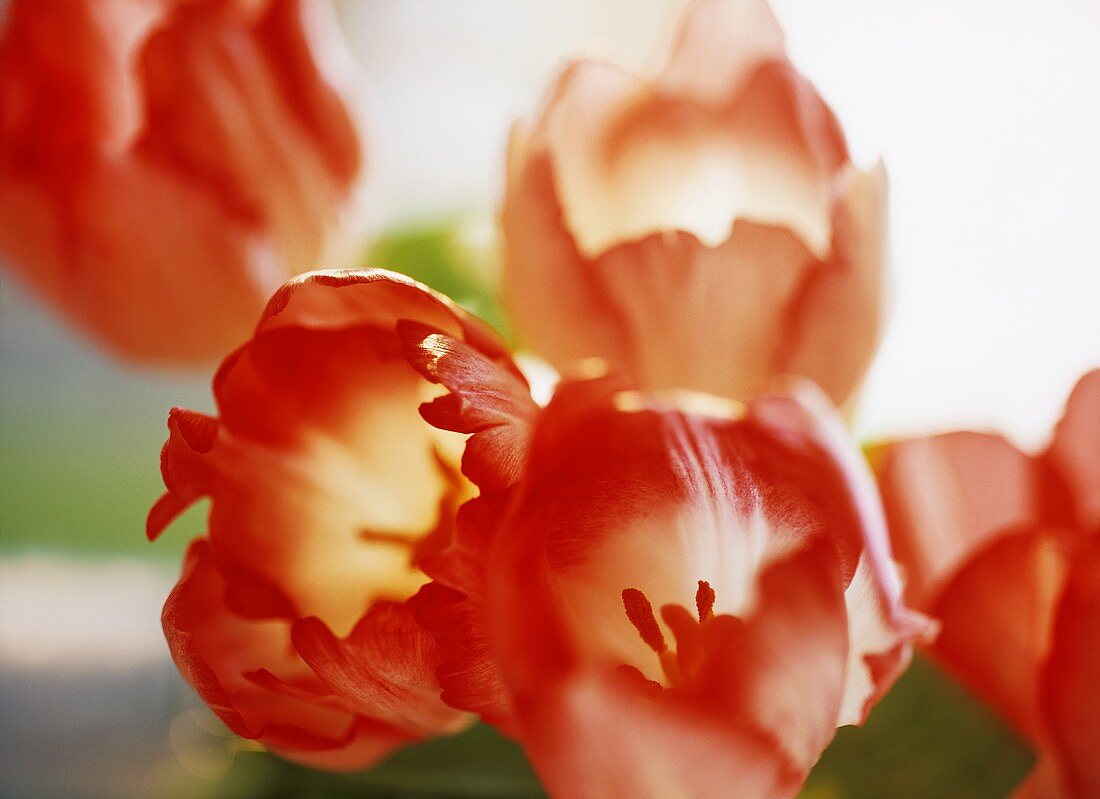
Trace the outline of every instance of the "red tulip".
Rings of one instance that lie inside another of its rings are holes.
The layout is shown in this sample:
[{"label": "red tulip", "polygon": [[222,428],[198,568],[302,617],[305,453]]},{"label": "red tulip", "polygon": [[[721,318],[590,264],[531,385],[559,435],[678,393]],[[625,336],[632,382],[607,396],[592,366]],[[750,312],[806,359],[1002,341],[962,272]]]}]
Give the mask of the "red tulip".
[{"label": "red tulip", "polygon": [[21,278],[66,317],[125,357],[150,361],[209,362],[241,342],[270,294],[292,274],[324,265],[354,233],[351,217],[363,164],[359,134],[341,92],[344,75],[334,23],[324,0],[11,0],[0,36],[0,256]]},{"label": "red tulip", "polygon": [[851,164],[846,143],[832,112],[785,56],[782,34],[764,0],[700,0],[689,10],[668,64],[653,80],[644,80],[603,62],[579,61],[564,71],[536,125],[513,131],[503,215],[505,297],[521,338],[560,367],[580,357],[599,356],[628,372],[641,387],[688,388],[741,399],[767,387],[776,374],[808,375],[839,405],[849,400],[876,350],[882,319],[886,180],[881,167],[862,173]]},{"label": "red tulip", "polygon": [[[454,508],[473,489],[454,464],[463,437],[431,426],[418,416],[418,405],[441,391],[432,382],[444,382],[452,392],[434,401],[425,412],[439,426],[473,434],[466,452],[482,454],[468,473],[478,480],[490,466],[494,442],[504,454],[518,451],[501,433],[502,413],[522,432],[525,417],[534,410],[525,384],[494,335],[458,307],[415,282],[390,272],[313,273],[287,285],[271,300],[251,340],[225,360],[213,383],[219,417],[174,409],[161,463],[167,492],[149,514],[149,537],[156,538],[179,512],[204,496],[211,500],[208,538],[194,542],[183,578],[164,609],[164,626],[177,665],[203,698],[235,732],[300,761],[334,767],[361,767],[402,742],[461,729],[472,717],[443,703],[434,671],[441,661],[440,649],[414,620],[417,590],[429,579],[420,566],[449,541]],[[449,413],[454,402],[467,410],[461,421]]]},{"label": "red tulip", "polygon": [[703,394],[638,394],[605,379],[565,385],[536,421],[527,465],[520,479],[504,490],[486,492],[463,507],[448,569],[428,569],[443,579],[422,589],[417,619],[435,633],[444,653],[444,694],[518,734],[553,797],[729,796],[792,797],[840,724],[859,723],[908,662],[910,639],[928,630],[926,621],[903,608],[872,480],[827,402],[808,384],[755,400],[746,407]]},{"label": "red tulip", "polygon": [[898,556],[909,572],[911,602],[943,621],[943,629],[931,652],[1038,748],[1042,761],[1020,796],[1068,798],[1100,795],[1100,695],[1095,684],[1100,668],[1100,373],[1099,369],[1083,377],[1074,390],[1048,449],[1038,456],[1027,455],[996,434],[960,432],[884,445],[877,456],[877,469]]}]

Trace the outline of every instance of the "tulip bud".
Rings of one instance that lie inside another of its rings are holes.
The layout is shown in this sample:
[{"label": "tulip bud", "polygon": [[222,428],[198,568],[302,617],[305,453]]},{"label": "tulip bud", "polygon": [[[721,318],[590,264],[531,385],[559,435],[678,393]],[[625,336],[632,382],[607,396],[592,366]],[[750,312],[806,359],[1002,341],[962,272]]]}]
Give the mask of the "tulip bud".
[{"label": "tulip bud", "polygon": [[570,361],[596,355],[624,368],[641,387],[694,389],[734,398],[748,397],[780,373],[810,377],[841,405],[857,388],[877,346],[882,320],[886,179],[881,166],[864,173],[852,166],[844,137],[830,109],[786,58],[781,31],[763,0],[701,0],[690,9],[665,71],[647,81],[604,63],[577,61],[565,71],[534,126],[517,125],[512,136],[503,213],[506,302],[523,341],[561,368]]}]

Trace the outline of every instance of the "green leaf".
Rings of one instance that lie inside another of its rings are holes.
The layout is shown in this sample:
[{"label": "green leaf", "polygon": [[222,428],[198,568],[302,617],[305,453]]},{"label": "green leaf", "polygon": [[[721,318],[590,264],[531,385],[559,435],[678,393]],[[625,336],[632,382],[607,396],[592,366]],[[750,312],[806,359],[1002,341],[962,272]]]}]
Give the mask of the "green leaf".
[{"label": "green leaf", "polygon": [[278,799],[294,797],[358,797],[366,799],[542,799],[546,796],[518,745],[506,739],[490,727],[479,724],[464,733],[411,746],[396,753],[375,768],[359,774],[329,774],[294,765],[261,752],[246,752],[239,755],[229,773],[209,795],[213,799]]},{"label": "green leaf", "polygon": [[447,220],[439,222],[411,225],[388,231],[379,238],[365,258],[363,266],[389,269],[406,274],[445,294],[490,324],[507,337],[508,331],[504,315],[495,290],[494,279],[495,265],[491,247],[469,243],[472,225],[461,220]]},{"label": "green leaf", "polygon": [[813,771],[800,799],[926,799],[1000,799],[1009,795],[1030,769],[1034,759],[1029,749],[987,708],[929,661],[917,656],[909,670],[876,707],[863,728],[843,727]]}]

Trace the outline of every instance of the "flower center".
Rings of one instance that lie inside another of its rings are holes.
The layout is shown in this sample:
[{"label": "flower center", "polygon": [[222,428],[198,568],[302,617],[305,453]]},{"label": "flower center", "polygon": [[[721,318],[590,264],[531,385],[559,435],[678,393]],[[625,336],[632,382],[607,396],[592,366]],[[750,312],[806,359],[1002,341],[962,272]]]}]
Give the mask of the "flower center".
[{"label": "flower center", "polygon": [[[626,616],[637,631],[644,643],[657,655],[668,686],[675,687],[682,685],[684,681],[680,658],[675,649],[670,649],[649,600],[643,592],[635,588],[627,588],[622,591],[622,599]],[[689,636],[693,636],[713,615],[715,592],[706,580],[699,580],[695,598],[697,621],[691,618],[690,613],[679,605],[666,605],[661,608],[661,617],[671,632],[678,647],[682,648]],[[644,690],[648,693],[657,693],[667,686],[645,678],[639,669],[625,664],[620,668],[634,679],[640,679]]]}]

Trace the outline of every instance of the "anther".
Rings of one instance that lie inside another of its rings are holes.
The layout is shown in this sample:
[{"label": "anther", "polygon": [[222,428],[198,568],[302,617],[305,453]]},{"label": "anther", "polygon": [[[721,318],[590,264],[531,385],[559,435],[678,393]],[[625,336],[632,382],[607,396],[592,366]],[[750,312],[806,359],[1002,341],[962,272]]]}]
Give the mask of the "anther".
[{"label": "anther", "polygon": [[704,622],[712,615],[715,598],[715,592],[706,580],[698,580],[698,587],[695,600],[699,621]]},{"label": "anther", "polygon": [[642,639],[654,652],[661,654],[668,649],[662,633],[655,618],[652,607],[648,599],[640,590],[632,588],[622,590],[622,598],[625,611],[628,618],[640,635]]}]

